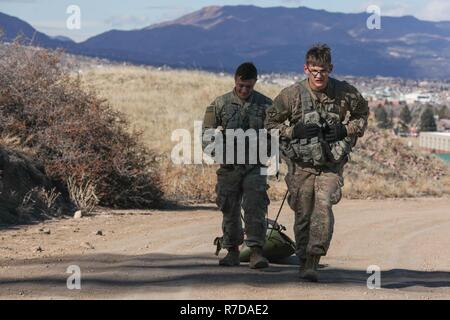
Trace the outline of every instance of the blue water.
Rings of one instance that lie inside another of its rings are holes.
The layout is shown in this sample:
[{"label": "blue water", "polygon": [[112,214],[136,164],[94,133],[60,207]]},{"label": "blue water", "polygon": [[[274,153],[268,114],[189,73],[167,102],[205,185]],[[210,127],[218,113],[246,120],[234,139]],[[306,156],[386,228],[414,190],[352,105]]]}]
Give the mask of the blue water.
[{"label": "blue water", "polygon": [[432,154],[435,156],[442,159],[449,164],[450,164],[450,154]]}]

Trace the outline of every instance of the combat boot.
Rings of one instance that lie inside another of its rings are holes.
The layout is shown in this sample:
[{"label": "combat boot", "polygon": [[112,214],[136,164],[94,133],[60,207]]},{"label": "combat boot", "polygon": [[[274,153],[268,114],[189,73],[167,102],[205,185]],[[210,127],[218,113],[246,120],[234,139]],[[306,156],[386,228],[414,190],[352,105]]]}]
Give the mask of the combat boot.
[{"label": "combat boot", "polygon": [[249,264],[250,268],[255,269],[267,268],[269,265],[268,260],[262,255],[263,251],[262,247],[256,246],[255,247],[251,247],[250,262]]},{"label": "combat boot", "polygon": [[232,247],[227,249],[228,251],[227,255],[223,258],[219,260],[219,265],[224,266],[239,266],[240,264],[240,254],[238,246],[234,247]]},{"label": "combat boot", "polygon": [[307,281],[316,282],[318,281],[318,273],[317,271],[320,259],[320,256],[316,255],[308,255],[304,265],[304,268],[300,267],[300,276]]}]

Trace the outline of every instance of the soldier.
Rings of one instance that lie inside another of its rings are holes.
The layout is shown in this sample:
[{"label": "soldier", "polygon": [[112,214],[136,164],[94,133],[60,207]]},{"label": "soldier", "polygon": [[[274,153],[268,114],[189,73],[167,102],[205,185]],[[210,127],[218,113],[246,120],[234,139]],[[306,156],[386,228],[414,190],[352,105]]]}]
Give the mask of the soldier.
[{"label": "soldier", "polygon": [[346,82],[330,78],[329,75],[333,68],[330,48],[324,44],[316,44],[308,50],[305,58],[304,71],[307,76],[305,80],[284,89],[275,99],[272,107],[267,109],[266,129],[280,129],[280,144],[281,154],[288,164],[288,172],[285,179],[289,190],[288,202],[295,215],[294,230],[296,242],[296,252],[300,262],[300,277],[313,282],[318,281],[317,267],[321,256],[326,255],[332,237],[334,222],[332,206],[340,201],[343,182],[343,169],[348,160],[349,154],[356,143],[357,137],[362,137],[367,126],[368,110],[367,102],[355,88]]},{"label": "soldier", "polygon": [[[262,249],[265,243],[266,226],[266,217],[269,200],[267,193],[267,177],[260,172],[261,167],[260,163],[247,164],[248,160],[242,164],[238,164],[234,160],[233,163],[222,163],[217,171],[217,183],[216,188],[217,198],[216,202],[223,214],[222,230],[223,232],[222,247],[228,250],[227,255],[219,261],[219,265],[226,266],[236,266],[240,265],[239,252],[239,245],[243,244],[244,236],[241,219],[241,206],[244,211],[243,219],[245,224],[246,244],[251,250],[250,267],[256,269],[268,267],[268,260],[262,256]],[[264,123],[266,110],[272,103],[271,99],[254,90],[257,79],[257,68],[251,63],[244,63],[237,68],[235,75],[235,86],[233,91],[217,98],[207,107],[203,123],[203,130],[219,128],[224,132],[228,129],[246,129],[264,130]],[[248,140],[244,151],[248,154]]]}]

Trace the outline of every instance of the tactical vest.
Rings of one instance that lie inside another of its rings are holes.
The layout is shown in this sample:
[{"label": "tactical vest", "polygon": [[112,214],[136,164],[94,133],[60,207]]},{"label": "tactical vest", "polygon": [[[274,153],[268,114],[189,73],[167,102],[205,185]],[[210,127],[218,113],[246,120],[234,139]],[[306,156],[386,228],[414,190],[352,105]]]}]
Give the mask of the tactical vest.
[{"label": "tactical vest", "polygon": [[[318,137],[310,139],[293,139],[287,142],[281,144],[283,154],[290,159],[296,162],[316,166],[325,166],[342,162],[349,154],[355,142],[355,138],[347,137],[342,140],[328,144],[323,137],[323,132],[320,132]],[[341,122],[341,109],[344,105],[345,101],[341,96],[341,92],[338,87],[339,83],[335,83],[333,95],[326,103],[316,102],[307,87],[306,80],[300,83],[300,88],[302,115],[301,121],[305,124],[315,124],[324,129],[328,126]]]},{"label": "tactical vest", "polygon": [[222,111],[222,125],[224,129],[243,129],[244,131],[248,129],[253,129],[258,130],[264,128],[264,123],[265,111],[264,107],[254,104],[244,107],[234,103],[229,104],[225,105]]},{"label": "tactical vest", "polygon": [[[252,143],[252,146],[256,149],[252,149],[256,154],[258,164],[259,162],[259,143],[258,145],[259,138],[258,134],[260,129],[264,129],[264,123],[266,107],[256,101],[251,103],[246,103],[242,106],[234,102],[226,103],[221,111],[222,126],[225,134],[224,145],[224,151],[226,147],[226,142],[229,138],[226,134],[226,129],[241,129],[245,131],[249,129],[254,129],[256,134],[256,140],[249,141],[247,138],[244,145],[246,163],[249,163],[249,149],[250,151],[249,143]],[[237,163],[237,152],[238,150],[237,145],[235,145],[235,163]],[[269,145],[269,140],[266,141]]]}]

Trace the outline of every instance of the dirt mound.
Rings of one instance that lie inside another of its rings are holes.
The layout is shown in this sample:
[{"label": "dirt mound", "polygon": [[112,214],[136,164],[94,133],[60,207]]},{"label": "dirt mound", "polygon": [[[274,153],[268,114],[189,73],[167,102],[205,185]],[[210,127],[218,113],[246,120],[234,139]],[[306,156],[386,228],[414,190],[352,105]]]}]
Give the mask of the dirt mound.
[{"label": "dirt mound", "polygon": [[73,213],[74,208],[63,187],[54,182],[45,174],[44,167],[35,160],[23,153],[0,146],[0,224],[5,224],[24,223],[39,219]]}]

